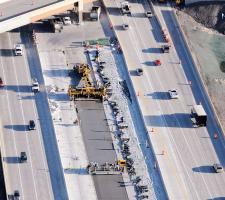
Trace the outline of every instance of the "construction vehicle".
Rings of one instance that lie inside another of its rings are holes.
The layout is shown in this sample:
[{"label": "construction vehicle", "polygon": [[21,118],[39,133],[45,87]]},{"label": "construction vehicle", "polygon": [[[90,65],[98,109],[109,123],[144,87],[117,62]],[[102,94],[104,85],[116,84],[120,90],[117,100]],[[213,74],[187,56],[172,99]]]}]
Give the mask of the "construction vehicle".
[{"label": "construction vehicle", "polygon": [[90,162],[87,167],[88,173],[92,175],[117,175],[122,173],[124,169],[124,167],[126,163],[126,161],[122,160],[120,160],[112,164],[106,162],[100,165],[96,162]]},{"label": "construction vehicle", "polygon": [[99,6],[92,6],[92,8],[90,14],[90,18],[91,20],[95,20],[98,21],[100,16],[101,11],[101,7]]},{"label": "construction vehicle", "polygon": [[206,121],[207,123],[207,115],[202,105],[194,105],[192,109],[191,110],[191,119],[194,126],[195,127],[205,126],[207,125]]},{"label": "construction vehicle", "polygon": [[102,86],[100,87],[96,86],[92,83],[90,78],[91,70],[90,66],[87,64],[76,64],[73,69],[77,73],[82,75],[82,80],[84,84],[84,86],[82,87],[70,86],[68,90],[68,94],[72,99],[84,97],[91,98],[95,98],[100,99],[102,100],[105,95],[106,97],[106,88]]},{"label": "construction vehicle", "polygon": [[50,19],[50,24],[51,28],[54,33],[57,32],[61,32],[63,28],[63,22],[61,18],[57,18],[53,19]]},{"label": "construction vehicle", "polygon": [[123,15],[126,14],[131,14],[129,2],[128,4],[128,1],[123,1],[125,2],[121,2],[121,10]]}]

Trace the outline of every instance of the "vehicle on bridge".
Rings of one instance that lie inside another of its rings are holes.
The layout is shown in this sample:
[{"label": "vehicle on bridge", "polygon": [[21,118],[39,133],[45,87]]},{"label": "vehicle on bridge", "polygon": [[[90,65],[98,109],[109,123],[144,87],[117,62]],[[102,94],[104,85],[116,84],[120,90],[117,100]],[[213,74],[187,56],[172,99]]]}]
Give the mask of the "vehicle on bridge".
[{"label": "vehicle on bridge", "polygon": [[20,155],[20,161],[21,163],[26,162],[27,162],[27,157],[26,152],[21,152]]},{"label": "vehicle on bridge", "polygon": [[128,2],[129,1],[123,1],[125,2],[121,2],[121,11],[123,15],[125,14],[129,14],[130,16],[131,13],[130,6]]},{"label": "vehicle on bridge", "polygon": [[22,56],[23,54],[23,48],[22,44],[16,44],[14,48],[15,55],[18,56]]},{"label": "vehicle on bridge", "polygon": [[192,109],[191,110],[191,119],[194,126],[195,127],[199,127],[208,125],[207,124],[207,115],[202,105],[194,105]]},{"label": "vehicle on bridge", "polygon": [[37,80],[38,79],[33,79],[32,88],[32,92],[36,93],[40,91],[39,84]]},{"label": "vehicle on bridge", "polygon": [[15,190],[14,192],[13,199],[15,200],[19,200],[20,198],[20,194],[18,190]]},{"label": "vehicle on bridge", "polygon": [[217,163],[216,162],[213,166],[214,169],[216,173],[220,173],[223,172],[223,166],[221,164]]},{"label": "vehicle on bridge", "polygon": [[2,78],[0,76],[0,87],[3,87],[4,85]]}]

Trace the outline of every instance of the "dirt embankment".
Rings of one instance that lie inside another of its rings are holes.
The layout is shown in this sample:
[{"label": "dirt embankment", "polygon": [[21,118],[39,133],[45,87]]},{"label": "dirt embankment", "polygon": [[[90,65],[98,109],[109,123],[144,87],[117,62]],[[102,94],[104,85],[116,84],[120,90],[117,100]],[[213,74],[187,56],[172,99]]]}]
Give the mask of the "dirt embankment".
[{"label": "dirt embankment", "polygon": [[211,2],[213,3],[207,3],[195,4],[184,8],[183,11],[190,15],[191,16],[199,23],[203,24],[205,27],[214,29],[221,33],[225,34],[225,3],[215,3]]}]

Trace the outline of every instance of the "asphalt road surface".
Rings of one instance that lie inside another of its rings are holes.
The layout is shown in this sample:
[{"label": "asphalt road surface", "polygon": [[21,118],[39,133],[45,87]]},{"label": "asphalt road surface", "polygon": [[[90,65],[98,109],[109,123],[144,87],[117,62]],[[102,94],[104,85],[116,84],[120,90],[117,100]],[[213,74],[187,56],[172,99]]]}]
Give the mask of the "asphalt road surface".
[{"label": "asphalt road surface", "polygon": [[[147,1],[130,1],[132,16],[122,16],[120,12],[120,1],[112,1],[104,0],[110,15],[111,22],[114,27],[124,53],[133,85],[136,92],[139,103],[144,119],[147,128],[155,128],[155,134],[150,134],[150,136],[168,194],[173,199],[211,199],[225,196],[225,173],[218,174],[214,173],[212,166],[215,162],[219,162],[225,166],[225,146],[222,138],[220,129],[216,122],[208,100],[201,85],[201,83],[181,37],[177,24],[174,24],[173,17],[171,11],[165,10],[163,6],[157,10],[157,14],[160,14],[169,30],[175,45],[168,54],[163,54],[160,49],[160,46],[163,42],[161,31],[155,18],[147,19],[144,15],[145,10],[149,10],[149,6]],[[193,105],[201,103],[204,107],[209,117],[207,128],[192,128],[192,124],[189,117],[192,104]],[[179,96],[179,100],[170,100],[167,91],[174,88],[178,90]],[[137,76],[135,70],[139,67],[143,67],[144,71],[144,76]],[[161,59],[162,65],[156,67],[153,62],[157,59]],[[129,24],[129,30],[123,30],[122,25],[124,23]],[[213,137],[214,133],[218,134],[219,138],[215,140]]]},{"label": "asphalt road surface", "polygon": [[63,0],[23,0],[17,1],[11,0],[4,3],[0,4],[0,22],[22,14],[24,14],[28,12],[36,9],[41,8],[45,6],[50,5],[54,3],[62,1]]},{"label": "asphalt road surface", "polygon": [[[102,102],[92,101],[76,101],[75,103],[77,107],[78,111],[78,115],[86,149],[88,157],[90,162],[96,162],[102,164],[105,162],[114,163],[117,159],[116,154],[113,147],[112,142],[111,134],[107,125],[107,123]],[[128,198],[125,187],[121,187],[120,185],[123,181],[122,175],[94,175],[93,178],[95,184],[98,200],[127,200]]]},{"label": "asphalt road surface", "polygon": [[[6,187],[8,194],[12,194],[15,190],[19,190],[22,199],[41,199],[45,200],[54,199],[67,199],[67,195],[58,153],[51,118],[49,115],[49,110],[45,91],[44,91],[42,75],[40,69],[36,52],[30,42],[27,32],[21,34],[18,32],[9,32],[0,35],[0,51],[1,55],[0,60],[0,75],[3,79],[5,85],[0,92],[0,105],[1,119],[3,127],[3,133],[1,133],[2,147],[3,165],[5,165],[5,172]],[[22,42],[27,51],[24,52],[24,56],[19,56],[15,57],[12,50],[14,43]],[[35,95],[31,91],[31,78],[36,77],[41,85],[41,92]],[[26,163],[19,163],[19,156],[22,151],[26,151],[28,159]],[[32,119],[36,124],[36,130],[28,131],[28,121]]]}]

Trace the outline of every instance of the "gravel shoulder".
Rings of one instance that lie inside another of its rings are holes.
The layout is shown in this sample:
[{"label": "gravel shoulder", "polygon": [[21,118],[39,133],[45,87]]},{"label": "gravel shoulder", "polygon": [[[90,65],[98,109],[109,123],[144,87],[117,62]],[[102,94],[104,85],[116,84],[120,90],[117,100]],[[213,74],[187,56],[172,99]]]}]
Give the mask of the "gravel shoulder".
[{"label": "gravel shoulder", "polygon": [[[194,60],[196,61],[198,69],[206,86],[211,99],[223,128],[224,130],[225,124],[225,114],[224,116],[225,110],[224,106],[225,96],[225,79],[223,67],[225,51],[225,39],[224,35],[220,34],[216,30],[207,28],[203,25],[197,22],[190,16],[186,13],[181,11],[176,13],[182,28],[188,40],[189,47],[192,52],[194,56]],[[195,10],[196,12],[199,10]]]}]

